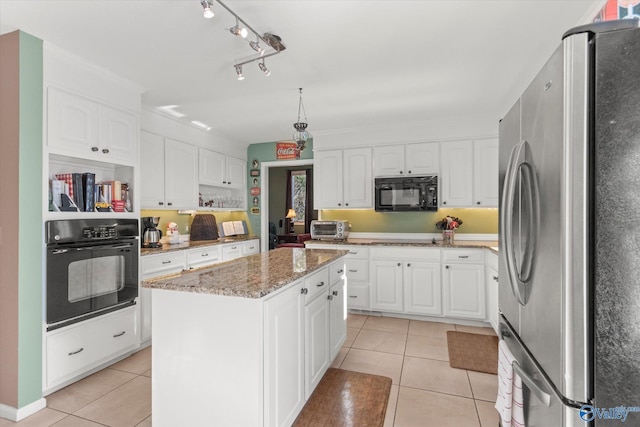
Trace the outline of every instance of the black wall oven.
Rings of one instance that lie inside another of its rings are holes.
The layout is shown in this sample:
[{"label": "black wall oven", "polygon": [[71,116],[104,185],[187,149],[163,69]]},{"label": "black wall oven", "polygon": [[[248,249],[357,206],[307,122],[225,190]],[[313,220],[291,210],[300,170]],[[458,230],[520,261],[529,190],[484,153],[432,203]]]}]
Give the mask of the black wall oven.
[{"label": "black wall oven", "polygon": [[47,330],[55,329],[109,312],[133,305],[138,294],[138,282],[139,228],[137,219],[75,219],[48,221],[45,226],[47,248],[46,253],[46,308]]},{"label": "black wall oven", "polygon": [[431,176],[387,178],[375,178],[375,210],[381,212],[425,211],[437,211],[438,207],[438,178],[435,174]]}]

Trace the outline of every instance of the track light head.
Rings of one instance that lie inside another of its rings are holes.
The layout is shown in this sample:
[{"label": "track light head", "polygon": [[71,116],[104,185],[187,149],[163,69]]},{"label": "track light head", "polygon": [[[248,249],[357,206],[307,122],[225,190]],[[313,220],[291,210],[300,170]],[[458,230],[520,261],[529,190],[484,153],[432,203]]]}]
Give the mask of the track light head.
[{"label": "track light head", "polygon": [[207,0],[201,0],[201,4],[204,10],[203,13],[204,18],[210,19],[214,17],[214,13],[211,8],[212,7],[212,3]]},{"label": "track light head", "polygon": [[250,47],[257,52],[262,56],[264,55],[265,51],[260,45],[258,40],[249,42]]},{"label": "track light head", "polygon": [[248,35],[248,31],[246,28],[242,27],[239,26],[239,21],[237,17],[236,18],[236,25],[230,28],[229,31],[233,34],[237,36],[241,36],[242,38],[246,38]]},{"label": "track light head", "polygon": [[240,80],[244,80],[244,76],[242,72],[242,66],[240,65],[235,65],[236,75],[237,73],[237,79]]},{"label": "track light head", "polygon": [[258,64],[259,68],[265,75],[265,76],[269,76],[271,75],[271,71],[265,66],[264,60],[264,58],[262,62]]}]

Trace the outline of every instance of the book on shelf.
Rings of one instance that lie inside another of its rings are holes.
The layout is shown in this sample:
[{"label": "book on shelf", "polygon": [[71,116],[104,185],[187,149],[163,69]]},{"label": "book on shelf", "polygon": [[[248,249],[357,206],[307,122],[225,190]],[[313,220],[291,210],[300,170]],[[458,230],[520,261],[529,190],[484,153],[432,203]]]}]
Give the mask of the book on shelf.
[{"label": "book on shelf", "polygon": [[70,197],[69,198],[73,199],[74,192],[73,183],[73,178],[71,173],[67,173],[63,174],[56,174],[55,177],[58,180],[62,180],[65,184],[65,188],[64,193],[68,195]]},{"label": "book on shelf", "polygon": [[65,182],[61,180],[56,179],[52,179],[51,184],[52,202],[55,207],[59,208],[62,204],[62,194],[66,194],[65,191]]},{"label": "book on shelf", "polygon": [[83,175],[80,173],[73,173],[72,175],[74,192],[73,190],[73,196],[70,196],[80,211],[85,211],[84,195],[83,184]]},{"label": "book on shelf", "polygon": [[93,173],[87,172],[82,174],[83,187],[83,191],[85,198],[85,211],[89,212],[93,212],[95,209],[95,174]]},{"label": "book on shelf", "polygon": [[247,234],[247,227],[245,221],[227,221],[221,223],[219,228],[221,229],[219,234],[222,236],[226,236],[241,235]]}]

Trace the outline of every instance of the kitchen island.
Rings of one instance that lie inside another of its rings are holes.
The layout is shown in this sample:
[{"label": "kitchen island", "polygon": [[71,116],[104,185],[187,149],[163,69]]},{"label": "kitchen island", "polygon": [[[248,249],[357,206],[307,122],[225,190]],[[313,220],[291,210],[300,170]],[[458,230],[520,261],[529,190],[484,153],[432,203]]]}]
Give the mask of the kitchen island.
[{"label": "kitchen island", "polygon": [[154,426],[192,425],[196,426],[215,425],[270,426],[291,425],[346,338],[346,302],[344,257],[348,251],[315,249],[281,248],[208,267],[143,282],[143,286],[152,289],[152,362],[153,366],[152,405]]}]

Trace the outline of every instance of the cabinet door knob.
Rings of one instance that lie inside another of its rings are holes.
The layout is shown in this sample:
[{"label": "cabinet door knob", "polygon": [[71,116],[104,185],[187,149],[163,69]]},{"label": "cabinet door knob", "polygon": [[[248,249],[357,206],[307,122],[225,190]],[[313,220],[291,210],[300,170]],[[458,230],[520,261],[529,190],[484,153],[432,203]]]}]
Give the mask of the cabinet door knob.
[{"label": "cabinet door knob", "polygon": [[109,153],[109,149],[104,149],[101,151],[105,154],[108,154]]},{"label": "cabinet door knob", "polygon": [[159,202],[157,203],[161,206],[165,204],[163,202]]},{"label": "cabinet door knob", "polygon": [[338,271],[338,274],[342,274],[344,271],[345,270],[341,269]]},{"label": "cabinet door knob", "polygon": [[479,201],[477,201],[477,205],[480,205],[482,203]]},{"label": "cabinet door knob", "polygon": [[308,289],[306,288],[302,288],[301,290],[301,294],[306,295],[308,293]]},{"label": "cabinet door knob", "polygon": [[332,295],[337,296],[338,296],[338,291],[336,291],[338,290],[334,291],[333,290]]},{"label": "cabinet door knob", "polygon": [[403,174],[403,171],[402,170],[398,173]]},{"label": "cabinet door knob", "polygon": [[223,184],[226,184],[228,182],[224,181],[223,180]]},{"label": "cabinet door knob", "polygon": [[410,267],[412,265],[409,263],[408,262],[407,267]]},{"label": "cabinet door knob", "polygon": [[338,203],[338,206],[341,206],[341,203]]},{"label": "cabinet door knob", "polygon": [[172,206],[172,202],[168,202],[167,204],[168,206]]},{"label": "cabinet door knob", "polygon": [[446,201],[443,201],[443,205],[446,205]]},{"label": "cabinet door knob", "polygon": [[493,280],[497,282],[498,280],[498,276],[493,276],[493,278],[492,276]]},{"label": "cabinet door knob", "polygon": [[333,298],[333,296],[332,295],[328,295],[327,298],[327,299],[331,301]]},{"label": "cabinet door knob", "polygon": [[447,269],[449,269],[449,266],[447,265],[444,267]]},{"label": "cabinet door knob", "polygon": [[345,206],[349,206],[349,204],[347,203],[345,203]]},{"label": "cabinet door knob", "polygon": [[230,185],[231,185],[231,181],[228,181],[227,184]]},{"label": "cabinet door knob", "polygon": [[100,151],[99,150],[99,148],[94,146],[90,148],[92,149],[91,150],[94,152]]},{"label": "cabinet door knob", "polygon": [[401,266],[401,263],[399,262],[398,261],[397,266]]},{"label": "cabinet door knob", "polygon": [[411,174],[411,170],[408,170],[408,174]]}]

